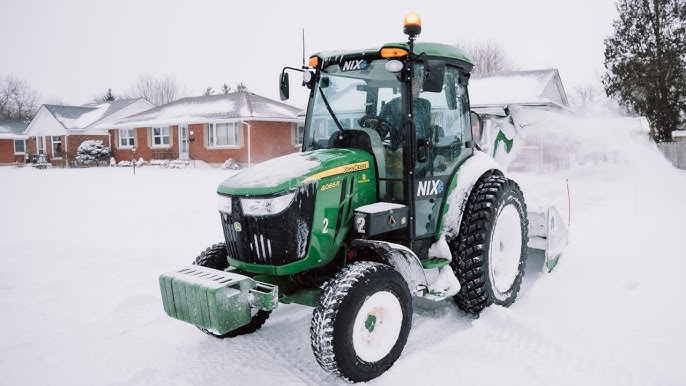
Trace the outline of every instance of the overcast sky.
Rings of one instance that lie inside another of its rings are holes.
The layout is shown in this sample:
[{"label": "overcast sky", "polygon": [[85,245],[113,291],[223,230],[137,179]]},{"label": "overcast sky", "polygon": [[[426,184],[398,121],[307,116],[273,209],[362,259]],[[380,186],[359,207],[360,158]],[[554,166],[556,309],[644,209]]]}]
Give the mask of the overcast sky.
[{"label": "overcast sky", "polygon": [[[401,29],[404,15],[410,11],[419,12],[423,25],[419,40],[451,44],[492,40],[500,43],[520,69],[558,68],[567,92],[571,97],[576,86],[596,82],[603,69],[603,40],[611,33],[616,11],[613,0],[422,1],[396,0],[353,0],[333,2],[291,0],[287,1],[133,0],[0,0],[0,33],[2,37],[2,54],[0,58],[0,76],[13,74],[27,81],[45,100],[57,98],[68,104],[88,103],[111,87],[116,95],[123,93],[140,73],[149,73],[156,76],[173,75],[188,95],[201,95],[209,85],[218,90],[225,81],[233,87],[241,81],[252,92],[278,100],[278,76],[283,66],[299,66],[302,62],[301,30],[305,28],[307,56],[318,51],[373,47],[392,41],[406,41]],[[299,97],[292,104],[304,105]]]}]

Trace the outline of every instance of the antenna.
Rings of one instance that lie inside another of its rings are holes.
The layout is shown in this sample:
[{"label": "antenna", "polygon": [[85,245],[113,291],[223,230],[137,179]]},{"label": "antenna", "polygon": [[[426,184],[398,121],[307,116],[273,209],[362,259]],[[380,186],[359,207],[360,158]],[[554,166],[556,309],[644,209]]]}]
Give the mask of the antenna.
[{"label": "antenna", "polygon": [[305,31],[303,27],[302,30],[302,68],[305,69],[306,67],[305,62],[306,64],[305,51]]}]

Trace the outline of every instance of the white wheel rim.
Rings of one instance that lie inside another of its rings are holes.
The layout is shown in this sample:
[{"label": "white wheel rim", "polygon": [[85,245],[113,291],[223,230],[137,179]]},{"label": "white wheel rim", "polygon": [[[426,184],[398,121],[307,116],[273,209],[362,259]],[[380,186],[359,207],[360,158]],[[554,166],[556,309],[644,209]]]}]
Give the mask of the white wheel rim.
[{"label": "white wheel rim", "polygon": [[508,292],[511,288],[518,274],[522,243],[521,228],[521,221],[519,213],[514,205],[510,204],[503,208],[496,220],[495,228],[492,234],[489,252],[489,273],[491,281],[494,285],[496,290],[501,294]]},{"label": "white wheel rim", "polygon": [[391,292],[383,291],[374,294],[365,300],[357,314],[353,327],[352,335],[353,347],[357,356],[365,362],[376,362],[384,358],[391,350],[396,343],[399,336],[402,324],[403,314],[399,300]]}]

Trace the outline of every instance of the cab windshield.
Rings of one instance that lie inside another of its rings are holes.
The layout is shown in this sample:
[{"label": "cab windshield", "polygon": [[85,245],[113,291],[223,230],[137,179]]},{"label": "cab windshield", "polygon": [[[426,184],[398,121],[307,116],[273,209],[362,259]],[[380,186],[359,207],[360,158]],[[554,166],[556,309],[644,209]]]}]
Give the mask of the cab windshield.
[{"label": "cab windshield", "polygon": [[323,70],[318,83],[315,87],[313,103],[308,119],[304,135],[304,150],[313,150],[331,147],[329,139],[340,129],[334,120],[337,119],[344,130],[361,128],[359,119],[366,115],[371,114],[375,115],[385,103],[400,96],[400,83],[395,74],[385,69],[386,59],[361,64],[362,69],[343,71],[339,65],[332,65]]}]

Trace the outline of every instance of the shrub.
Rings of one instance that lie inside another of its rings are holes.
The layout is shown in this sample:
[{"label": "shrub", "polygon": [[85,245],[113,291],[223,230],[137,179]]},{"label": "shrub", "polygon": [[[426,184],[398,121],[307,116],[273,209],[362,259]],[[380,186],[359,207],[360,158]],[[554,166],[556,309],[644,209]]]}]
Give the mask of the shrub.
[{"label": "shrub", "polygon": [[98,164],[102,161],[106,161],[110,159],[111,155],[111,148],[103,146],[103,140],[86,140],[78,146],[76,160],[80,164]]}]

